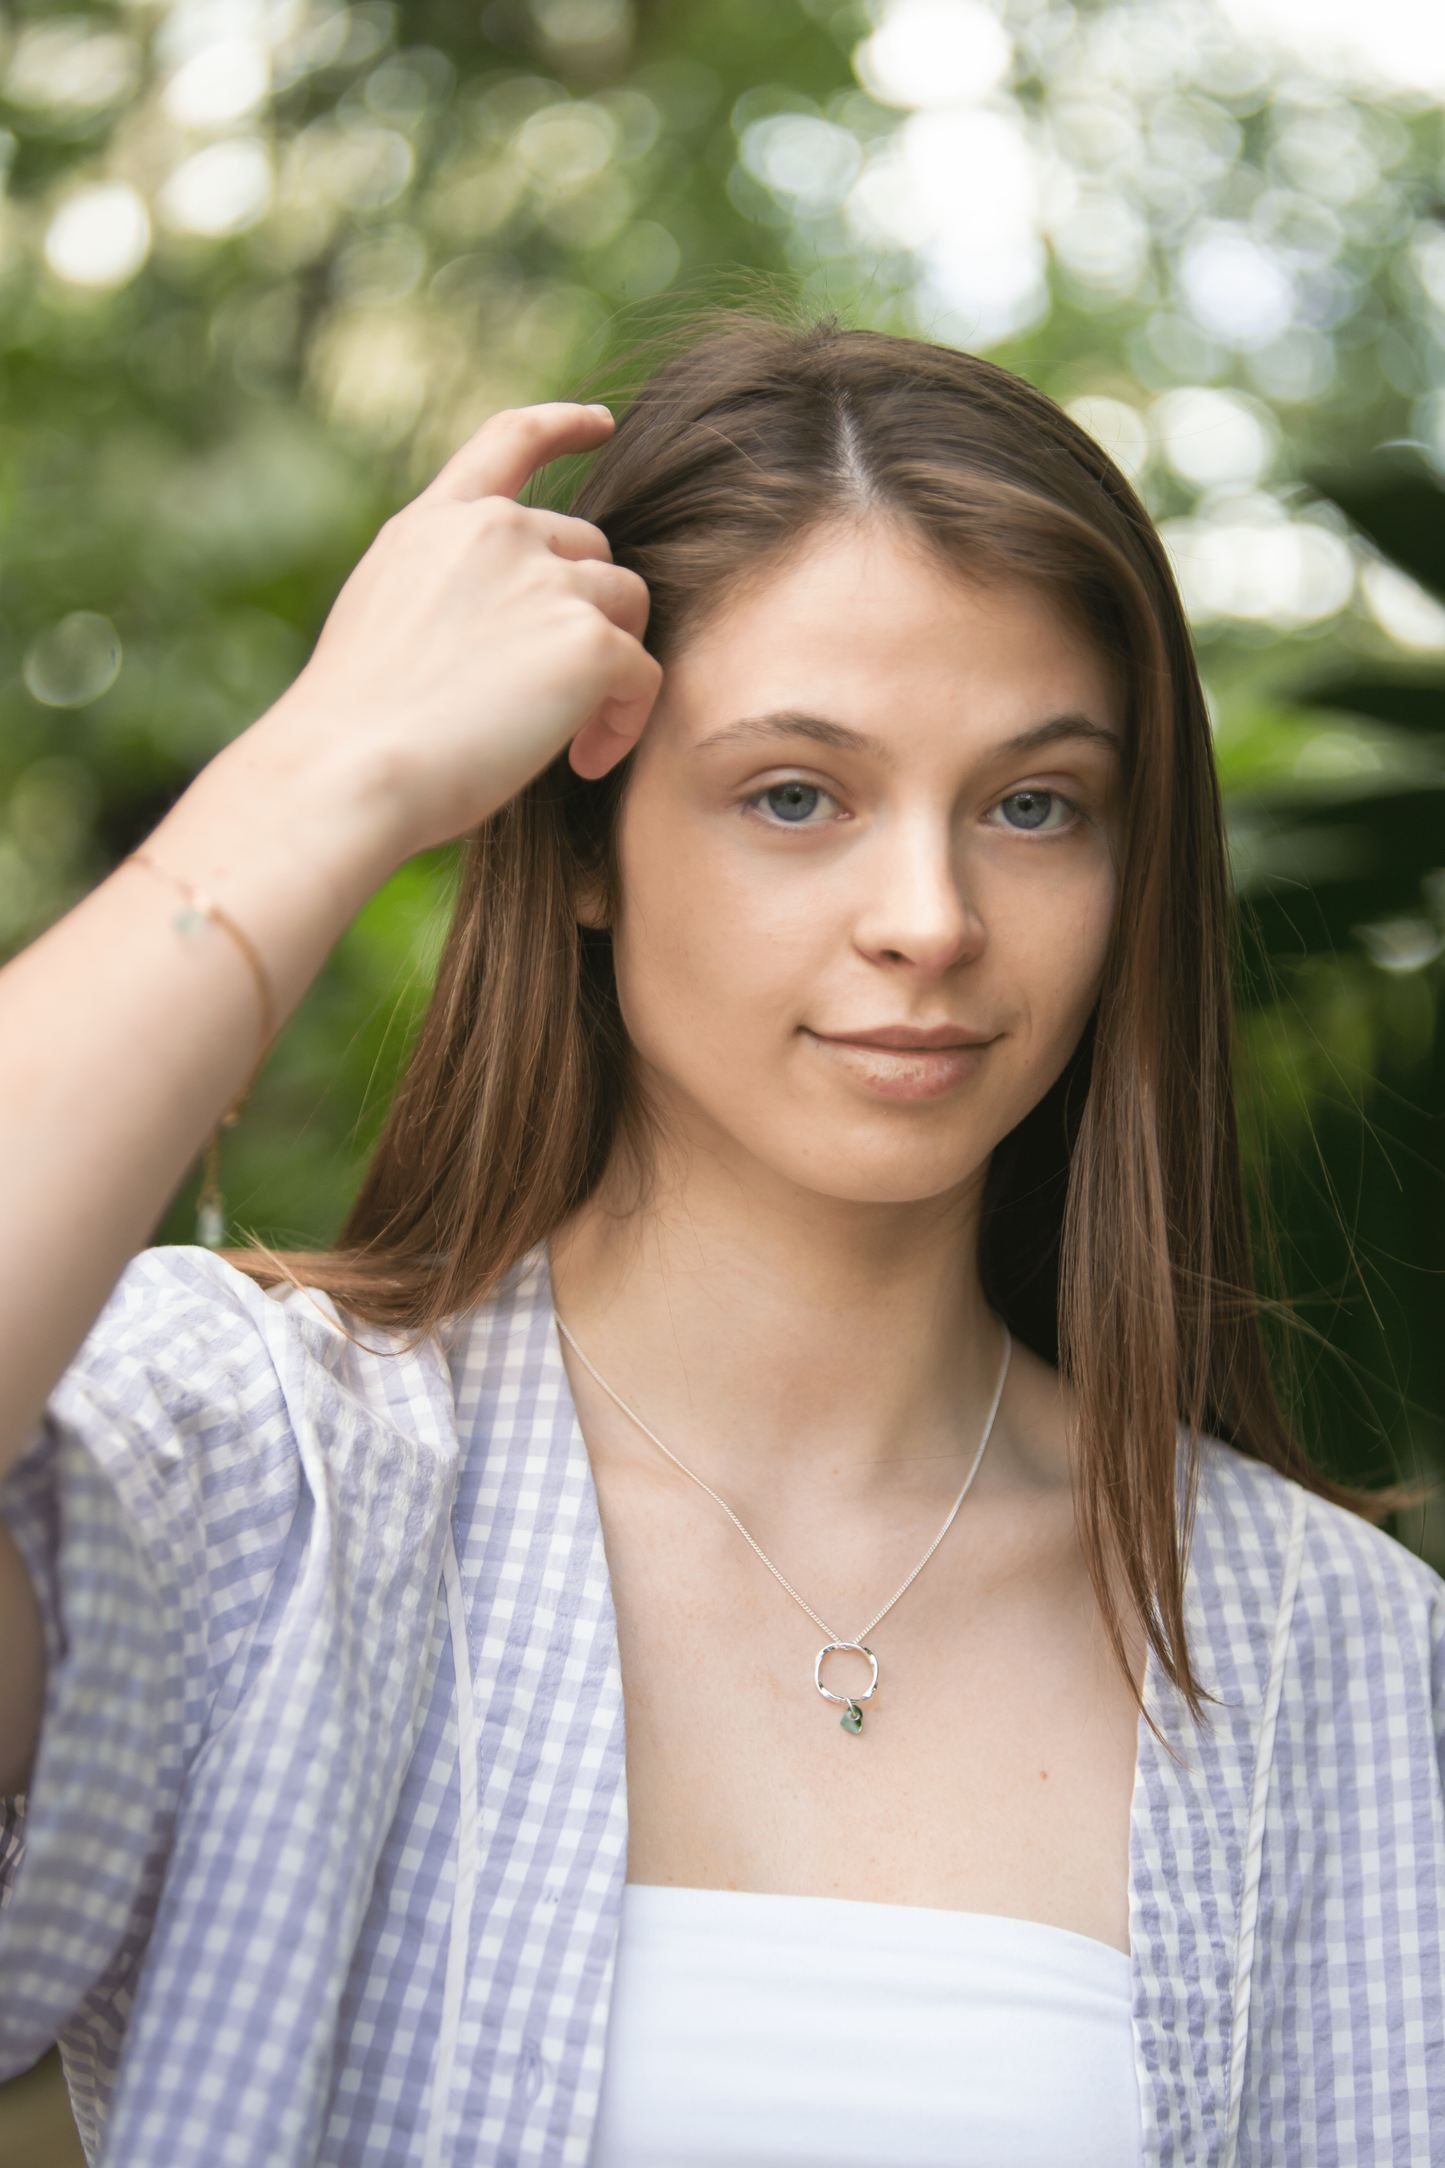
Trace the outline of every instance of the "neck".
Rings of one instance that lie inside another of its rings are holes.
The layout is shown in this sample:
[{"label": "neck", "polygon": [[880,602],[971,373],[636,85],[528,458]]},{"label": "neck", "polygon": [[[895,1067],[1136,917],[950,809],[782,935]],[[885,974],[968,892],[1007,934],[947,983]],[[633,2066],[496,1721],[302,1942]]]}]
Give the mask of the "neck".
[{"label": "neck", "polygon": [[615,1178],[559,1233],[551,1252],[557,1310],[597,1370],[671,1447],[742,1483],[841,1478],[861,1490],[907,1483],[946,1490],[971,1455],[997,1380],[1003,1340],[978,1284],[976,1256],[983,1173],[963,1192],[908,1205],[856,1204],[793,1189],[776,1177],[741,1183],[735,1170],[694,1151],[684,1163],[659,1164],[640,1205]]}]

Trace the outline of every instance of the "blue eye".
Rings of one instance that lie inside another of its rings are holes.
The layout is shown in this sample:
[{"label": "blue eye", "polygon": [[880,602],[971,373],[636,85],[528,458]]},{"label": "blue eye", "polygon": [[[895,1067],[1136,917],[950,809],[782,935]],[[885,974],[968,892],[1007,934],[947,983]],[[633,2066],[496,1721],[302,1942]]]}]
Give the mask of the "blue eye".
[{"label": "blue eye", "polygon": [[771,787],[761,794],[759,802],[777,820],[790,824],[799,824],[807,821],[817,810],[819,803],[826,795],[819,787],[797,781],[789,781]]},{"label": "blue eye", "polygon": [[996,810],[1006,824],[1018,830],[1033,831],[1064,826],[1074,809],[1059,793],[1042,790],[1023,790],[1011,794],[1000,802]]}]

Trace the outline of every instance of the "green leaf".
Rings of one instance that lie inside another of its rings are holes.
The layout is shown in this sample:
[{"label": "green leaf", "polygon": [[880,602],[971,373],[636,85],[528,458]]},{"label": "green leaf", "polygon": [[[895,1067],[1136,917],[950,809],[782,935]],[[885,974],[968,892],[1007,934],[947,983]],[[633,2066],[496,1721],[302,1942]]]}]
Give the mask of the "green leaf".
[{"label": "green leaf", "polygon": [[1375,457],[1347,470],[1317,472],[1307,477],[1313,488],[1333,501],[1380,551],[1433,593],[1445,597],[1445,487],[1420,454],[1410,447],[1382,450]]},{"label": "green leaf", "polygon": [[1414,732],[1445,733],[1445,673],[1428,676],[1378,677],[1355,675],[1327,680],[1304,689],[1298,696],[1301,703],[1310,707],[1359,715]]}]

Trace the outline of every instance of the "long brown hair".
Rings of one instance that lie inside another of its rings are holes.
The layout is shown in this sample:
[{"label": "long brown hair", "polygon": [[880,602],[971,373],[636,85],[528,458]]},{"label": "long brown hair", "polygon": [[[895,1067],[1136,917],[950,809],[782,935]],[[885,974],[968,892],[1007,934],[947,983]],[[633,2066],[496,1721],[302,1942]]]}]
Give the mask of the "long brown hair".
[{"label": "long brown hair", "polygon": [[[1128,734],[1116,921],[1094,1017],[1063,1075],[992,1155],[982,1222],[980,1268],[988,1299],[1024,1342],[1061,1367],[1076,1396],[1076,1509],[1081,1539],[1114,1651],[1127,1669],[1119,1589],[1165,1669],[1197,1710],[1202,1697],[1186,1643],[1183,1598],[1198,1439],[1210,1432],[1327,1496],[1345,1496],[1312,1469],[1277,1407],[1258,1324],[1231,1085],[1230,924],[1221,811],[1205,707],[1180,603],[1162,546],[1140,501],[1102,449],[1045,396],[995,365],[947,348],[824,324],[799,329],[747,317],[713,328],[659,370],[630,404],[572,504],[649,584],[649,645],[664,660],[721,594],[760,578],[818,525],[876,513],[902,523],[950,565],[975,578],[1024,580],[1052,594],[1117,668],[1127,694]],[[295,1276],[329,1291],[358,1319],[421,1330],[480,1301],[594,1191],[619,1144],[639,1134],[641,1110],[615,990],[609,937],[577,923],[579,887],[615,884],[614,834],[627,768],[586,783],[560,758],[474,835],[434,999],[337,1251],[308,1259],[237,1258],[263,1281]],[[1178,1435],[1187,1439],[1181,1513]]]}]

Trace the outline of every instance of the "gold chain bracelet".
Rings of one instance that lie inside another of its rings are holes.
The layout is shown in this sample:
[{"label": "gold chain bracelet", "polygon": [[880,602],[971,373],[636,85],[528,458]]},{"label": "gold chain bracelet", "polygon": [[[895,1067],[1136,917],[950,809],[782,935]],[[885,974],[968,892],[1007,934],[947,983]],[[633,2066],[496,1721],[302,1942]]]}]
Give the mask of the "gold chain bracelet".
[{"label": "gold chain bracelet", "polygon": [[197,1199],[197,1241],[206,1248],[219,1249],[225,1244],[226,1210],[220,1183],[220,1148],[222,1131],[235,1125],[275,1037],[275,1002],[267,970],[254,944],[237,922],[212,897],[162,866],[144,852],[131,853],[123,863],[141,866],[179,892],[186,905],[171,921],[177,930],[188,935],[204,922],[214,925],[227,934],[243,958],[256,990],[261,1022],[258,1055],[245,1081],[214,1127],[204,1149],[202,1182]]}]

